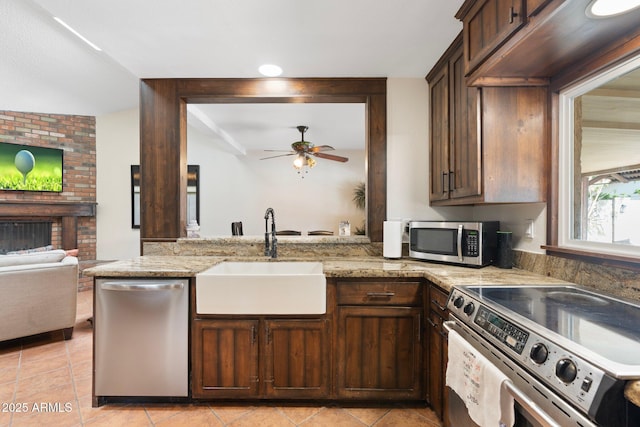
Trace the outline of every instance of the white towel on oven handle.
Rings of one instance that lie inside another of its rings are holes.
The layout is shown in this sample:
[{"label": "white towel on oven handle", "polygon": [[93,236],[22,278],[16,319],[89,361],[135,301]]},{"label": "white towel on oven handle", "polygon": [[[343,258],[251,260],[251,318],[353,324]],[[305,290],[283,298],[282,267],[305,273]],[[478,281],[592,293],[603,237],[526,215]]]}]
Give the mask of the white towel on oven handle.
[{"label": "white towel on oven handle", "polygon": [[503,382],[509,380],[503,373],[456,332],[452,330],[448,335],[448,363],[446,371],[446,383],[464,402],[470,417],[475,423],[482,427],[512,427],[514,423],[514,400],[511,394],[502,386]]}]

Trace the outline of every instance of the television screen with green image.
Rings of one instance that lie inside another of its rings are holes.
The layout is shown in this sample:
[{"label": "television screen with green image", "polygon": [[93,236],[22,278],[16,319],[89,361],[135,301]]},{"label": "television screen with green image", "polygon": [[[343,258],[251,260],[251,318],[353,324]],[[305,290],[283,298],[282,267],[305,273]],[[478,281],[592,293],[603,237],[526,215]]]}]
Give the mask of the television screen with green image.
[{"label": "television screen with green image", "polygon": [[8,143],[0,143],[0,190],[34,191],[45,192],[62,192],[63,150],[50,148],[39,147]]}]

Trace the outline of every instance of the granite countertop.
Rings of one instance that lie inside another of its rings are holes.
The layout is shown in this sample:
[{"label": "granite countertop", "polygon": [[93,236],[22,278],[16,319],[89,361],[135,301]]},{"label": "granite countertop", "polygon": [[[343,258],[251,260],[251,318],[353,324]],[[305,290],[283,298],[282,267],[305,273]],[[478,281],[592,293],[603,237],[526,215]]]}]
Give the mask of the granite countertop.
[{"label": "granite countertop", "polygon": [[[379,257],[356,257],[352,258],[322,258],[324,272],[327,277],[342,278],[356,277],[425,278],[446,290],[450,290],[454,285],[475,284],[568,284],[568,282],[518,269],[501,269],[491,266],[478,269],[474,268],[454,266],[402,259],[390,260]],[[264,257],[179,256],[142,256],[137,258],[103,264],[84,270],[83,274],[87,276],[104,277],[192,277],[223,261],[267,261],[271,262],[288,261],[309,261],[309,258],[279,258],[272,261]]]},{"label": "granite countertop", "polygon": [[[501,284],[507,285],[522,284],[551,284],[566,285],[572,283],[518,269],[500,269],[496,267],[473,268],[447,265],[404,259],[392,260],[376,257],[348,257],[334,258],[321,258],[325,275],[331,278],[345,278],[356,277],[425,278],[449,292],[454,285]],[[193,256],[143,256],[133,259],[102,264],[82,271],[84,275],[98,277],[192,277],[223,261],[267,261],[271,262],[286,261],[311,261],[307,258],[283,257],[272,261],[265,257],[194,256]],[[625,397],[634,404],[640,406],[640,381],[630,381],[625,388]]]}]

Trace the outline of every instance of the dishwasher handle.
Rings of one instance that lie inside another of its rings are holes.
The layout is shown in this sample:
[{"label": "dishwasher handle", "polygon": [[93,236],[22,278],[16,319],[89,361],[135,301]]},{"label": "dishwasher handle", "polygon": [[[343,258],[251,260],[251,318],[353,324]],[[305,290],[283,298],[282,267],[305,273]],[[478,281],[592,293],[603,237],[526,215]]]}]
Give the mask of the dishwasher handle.
[{"label": "dishwasher handle", "polygon": [[100,285],[102,290],[117,291],[156,291],[179,290],[184,288],[184,282],[168,282],[156,281],[158,282],[150,281],[145,282],[135,281],[109,281],[103,283]]}]

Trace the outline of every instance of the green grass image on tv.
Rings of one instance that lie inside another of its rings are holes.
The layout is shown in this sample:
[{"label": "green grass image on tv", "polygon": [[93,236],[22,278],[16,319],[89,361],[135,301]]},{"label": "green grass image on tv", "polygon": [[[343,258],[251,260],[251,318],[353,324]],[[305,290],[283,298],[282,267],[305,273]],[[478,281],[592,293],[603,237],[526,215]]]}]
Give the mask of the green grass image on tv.
[{"label": "green grass image on tv", "polygon": [[[0,190],[44,191],[53,192],[62,192],[62,150],[13,144],[0,143]],[[34,167],[26,175],[26,180],[23,174],[16,166],[16,154],[22,150],[26,150],[30,152],[35,159]]]}]

